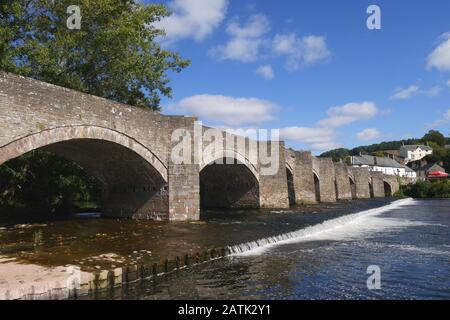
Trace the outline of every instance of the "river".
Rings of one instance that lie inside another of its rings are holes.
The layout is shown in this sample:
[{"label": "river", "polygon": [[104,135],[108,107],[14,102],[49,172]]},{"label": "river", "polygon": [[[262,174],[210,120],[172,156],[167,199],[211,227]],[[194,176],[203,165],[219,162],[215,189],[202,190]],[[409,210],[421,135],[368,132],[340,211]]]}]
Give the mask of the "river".
[{"label": "river", "polygon": [[[0,256],[5,262],[1,262],[15,280],[29,281],[31,285],[43,281],[41,274],[13,275],[18,265],[48,268],[53,271],[46,276],[50,281],[55,273],[62,273],[57,267],[76,264],[84,272],[92,272],[141,263],[160,263],[166,259],[202,251],[214,247],[230,245],[233,254],[225,258],[208,262],[120,288],[79,297],[79,299],[450,299],[450,200],[411,200],[373,199],[305,206],[280,211],[260,210],[202,211],[202,222],[176,223],[105,219],[95,214],[79,215],[54,219],[34,217],[33,222],[5,220],[0,221]],[[380,271],[376,275],[381,289],[368,288],[368,267]],[[0,278],[0,284],[9,282],[4,273]]]},{"label": "river", "polygon": [[[254,248],[247,246],[239,253],[227,258],[168,275],[159,279],[145,282],[127,288],[88,297],[98,299],[450,299],[450,200],[433,200],[423,201],[407,199],[381,208],[343,216],[315,225],[300,229],[296,237],[277,243]],[[378,266],[380,271],[380,289],[369,290],[367,284],[369,266]]]}]

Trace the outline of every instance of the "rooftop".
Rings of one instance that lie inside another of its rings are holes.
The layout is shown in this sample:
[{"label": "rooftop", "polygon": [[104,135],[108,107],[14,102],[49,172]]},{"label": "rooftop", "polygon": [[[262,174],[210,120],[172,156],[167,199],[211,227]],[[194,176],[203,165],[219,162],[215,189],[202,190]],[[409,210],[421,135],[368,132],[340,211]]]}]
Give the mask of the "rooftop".
[{"label": "rooftop", "polygon": [[429,172],[432,168],[434,172],[435,171],[445,172],[445,169],[438,164],[436,163],[429,163],[419,168],[419,171],[422,171]]},{"label": "rooftop", "polygon": [[360,156],[353,156],[352,159],[352,164],[357,165],[366,165],[371,166],[390,167],[399,168],[403,168],[405,167],[396,161],[390,158],[384,157],[379,157],[368,155],[362,155]]},{"label": "rooftop", "polygon": [[432,151],[434,150],[430,147],[425,145],[404,145],[399,148],[402,149],[402,148],[408,151],[414,151],[419,148],[426,151]]}]

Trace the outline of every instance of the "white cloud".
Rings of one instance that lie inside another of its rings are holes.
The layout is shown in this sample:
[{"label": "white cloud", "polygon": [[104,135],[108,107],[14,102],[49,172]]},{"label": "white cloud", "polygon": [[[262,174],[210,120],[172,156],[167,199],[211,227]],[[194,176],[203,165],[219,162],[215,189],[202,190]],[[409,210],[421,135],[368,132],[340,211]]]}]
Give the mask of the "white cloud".
[{"label": "white cloud", "polygon": [[286,68],[290,71],[294,71],[298,70],[303,66],[308,66],[327,59],[331,56],[330,52],[327,47],[326,40],[324,37],[311,35],[309,36],[301,37],[294,33],[290,33],[288,34],[276,34],[272,42],[273,50],[276,54],[284,55],[287,57]]},{"label": "white cloud", "polygon": [[412,85],[407,88],[400,88],[396,89],[396,91],[394,95],[389,98],[392,100],[405,100],[411,98],[411,97],[416,95],[419,94],[419,86],[415,85]]},{"label": "white cloud", "polygon": [[443,89],[439,86],[435,86],[431,88],[422,92],[425,95],[430,97],[434,97],[439,95],[442,90]]},{"label": "white cloud", "polygon": [[448,80],[446,84],[449,88],[450,86],[450,80]]},{"label": "white cloud", "polygon": [[380,137],[381,135],[381,134],[378,129],[374,128],[367,128],[362,131],[358,133],[357,134],[357,138],[362,141],[367,141],[376,139]]},{"label": "white cloud", "polygon": [[171,109],[187,114],[192,114],[199,117],[204,120],[208,120],[231,126],[235,126],[251,124],[257,124],[273,120],[274,118],[273,113],[277,110],[277,105],[269,101],[255,98],[239,98],[220,95],[212,95],[205,94],[188,97],[171,106]]},{"label": "white cloud", "polygon": [[271,80],[275,77],[273,69],[271,66],[272,65],[262,65],[256,70],[256,74],[257,74],[266,80]]},{"label": "white cloud", "polygon": [[270,29],[270,24],[266,16],[259,14],[255,14],[250,16],[246,24],[241,26],[238,21],[231,22],[228,26],[226,32],[230,37],[229,41],[224,45],[220,45],[214,48],[209,52],[220,60],[236,60],[242,62],[252,62],[258,59],[260,54],[260,50],[264,42],[264,36]]},{"label": "white cloud", "polygon": [[341,147],[334,142],[335,134],[333,130],[329,128],[323,128],[301,127],[288,127],[280,129],[280,138],[286,140],[292,141],[298,143],[304,144],[309,146],[312,151],[324,151]]},{"label": "white cloud", "polygon": [[391,100],[406,100],[412,98],[413,96],[417,96],[422,95],[430,97],[434,97],[438,96],[441,92],[443,87],[439,86],[434,86],[427,90],[421,90],[420,86],[414,85],[412,85],[406,88],[400,88],[396,89],[395,94],[390,97]]},{"label": "white cloud", "polygon": [[428,125],[429,129],[431,129],[439,127],[448,124],[446,123],[450,123],[450,109],[443,114],[441,119],[439,119]]},{"label": "white cloud", "polygon": [[350,103],[340,106],[336,106],[331,108],[327,110],[328,117],[319,121],[319,125],[329,127],[338,127],[342,126],[361,120],[367,120],[375,116],[379,111],[375,103],[371,102],[364,102],[360,103]]},{"label": "white cloud", "polygon": [[428,56],[427,63],[427,69],[435,68],[441,71],[450,71],[450,32],[443,34],[442,37],[442,41],[434,51]]},{"label": "white cloud", "polygon": [[265,15],[261,14],[254,14],[249,17],[246,25],[242,26],[236,20],[230,23],[227,28],[227,32],[230,36],[238,38],[258,38],[266,34],[270,29],[270,25],[269,21]]},{"label": "white cloud", "polygon": [[166,32],[166,36],[165,41],[170,43],[181,39],[192,38],[197,41],[201,41],[209,35],[218,27],[225,17],[228,5],[228,0],[173,0],[167,5],[173,13],[172,15],[154,24],[158,28],[164,29]]},{"label": "white cloud", "polygon": [[291,71],[297,71],[303,67],[312,65],[321,61],[327,60],[331,55],[329,50],[328,50],[325,37],[312,35],[301,37],[295,33],[281,34],[276,34],[273,38],[268,35],[270,28],[270,23],[266,16],[261,14],[252,14],[245,24],[241,25],[236,19],[228,25],[226,32],[230,37],[227,43],[215,47],[210,50],[211,55],[215,56],[218,60],[234,60],[246,63],[258,61],[258,59],[277,56],[281,56],[286,58],[286,68]]}]

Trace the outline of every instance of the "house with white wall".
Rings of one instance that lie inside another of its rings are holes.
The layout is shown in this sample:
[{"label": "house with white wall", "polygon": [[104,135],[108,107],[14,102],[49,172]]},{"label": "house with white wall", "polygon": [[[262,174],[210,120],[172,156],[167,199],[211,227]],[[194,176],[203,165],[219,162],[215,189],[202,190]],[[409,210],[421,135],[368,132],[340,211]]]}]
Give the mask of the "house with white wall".
[{"label": "house with white wall", "polygon": [[423,145],[403,145],[402,147],[401,145],[399,152],[400,156],[404,158],[405,159],[405,163],[408,163],[414,161],[420,160],[429,155],[433,154],[433,150],[431,147]]},{"label": "house with white wall", "polygon": [[365,167],[372,171],[381,172],[388,175],[392,175],[402,177],[412,178],[416,178],[417,176],[416,172],[410,168],[406,166],[401,164],[394,160],[390,158],[384,157],[379,157],[368,155],[361,155],[359,156],[354,156],[350,157],[350,165],[354,167]]}]

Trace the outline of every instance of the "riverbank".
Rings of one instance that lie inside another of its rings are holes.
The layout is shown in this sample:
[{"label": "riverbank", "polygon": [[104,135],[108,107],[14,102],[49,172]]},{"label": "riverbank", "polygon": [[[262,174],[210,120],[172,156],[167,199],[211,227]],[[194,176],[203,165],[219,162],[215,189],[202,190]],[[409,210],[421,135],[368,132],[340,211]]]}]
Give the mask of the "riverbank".
[{"label": "riverbank", "polygon": [[[224,248],[269,237],[287,233],[320,223],[326,220],[388,204],[392,200],[386,199],[374,199],[330,204],[311,205],[281,211],[259,210],[207,211],[202,213],[203,223],[170,223],[90,218],[83,216],[61,221],[45,221],[29,225],[25,224],[1,227],[0,236],[0,254],[6,259],[15,259],[0,263],[2,268],[9,271],[5,273],[1,272],[0,290],[14,287],[16,282],[20,283],[22,292],[28,292],[24,297],[31,298],[32,291],[23,288],[35,286],[43,289],[58,275],[68,276],[65,268],[70,265],[79,267],[83,278],[83,293],[116,285],[159,274],[187,265],[191,265],[219,257],[227,253]],[[31,279],[28,275],[42,273],[42,276]],[[12,270],[23,270],[17,274],[11,274]],[[36,298],[44,296],[40,293]]]}]

